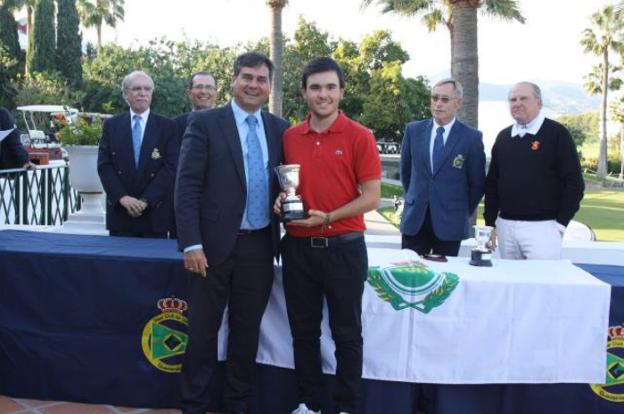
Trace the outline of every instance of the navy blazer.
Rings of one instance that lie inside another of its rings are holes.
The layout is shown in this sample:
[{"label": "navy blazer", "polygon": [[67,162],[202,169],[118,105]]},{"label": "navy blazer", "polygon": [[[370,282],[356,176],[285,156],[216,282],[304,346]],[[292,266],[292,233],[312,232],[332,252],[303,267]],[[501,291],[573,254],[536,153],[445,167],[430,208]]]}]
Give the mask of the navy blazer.
[{"label": "navy blazer", "polygon": [[192,112],[186,112],[172,119],[176,124],[178,131],[180,143],[181,145],[181,140],[184,135],[187,126],[189,114]]},{"label": "navy blazer", "polygon": [[[28,161],[28,155],[21,143],[19,130],[16,129],[5,137],[0,146],[0,169],[22,168]],[[0,107],[0,130],[7,130],[15,127],[15,122],[9,111],[2,107]]]},{"label": "navy blazer", "polygon": [[456,120],[449,134],[443,150],[442,161],[436,170],[432,172],[430,156],[430,143],[433,121],[430,119],[409,123],[406,128],[401,151],[401,179],[405,192],[404,208],[400,228],[402,233],[408,235],[416,235],[424,222],[427,207],[429,207],[434,233],[440,240],[451,241],[463,240],[469,237],[469,219],[484,194],[485,168],[485,155],[481,132]]},{"label": "navy blazer", "polygon": [[[177,227],[178,245],[181,250],[189,246],[202,244],[209,264],[217,265],[224,262],[234,247],[241,224],[246,203],[247,190],[242,149],[232,109],[229,104],[222,107],[192,113],[189,117],[188,124],[182,142],[175,191],[175,208]],[[282,135],[289,125],[285,120],[263,111],[262,116],[268,147],[269,197],[267,208],[272,212],[272,205],[279,191],[279,186],[274,168],[282,162]],[[278,256],[279,230],[278,217],[271,213],[271,223],[274,255]]]},{"label": "navy blazer", "polygon": [[[173,192],[179,147],[175,122],[151,111],[145,127],[138,167],[135,168],[130,115],[129,110],[104,121],[103,134],[99,145],[98,164],[98,172],[107,197],[107,214],[106,219],[107,229],[114,231],[133,232],[169,232],[172,228]],[[119,201],[125,194],[148,202],[148,208],[141,217],[132,218]]]}]

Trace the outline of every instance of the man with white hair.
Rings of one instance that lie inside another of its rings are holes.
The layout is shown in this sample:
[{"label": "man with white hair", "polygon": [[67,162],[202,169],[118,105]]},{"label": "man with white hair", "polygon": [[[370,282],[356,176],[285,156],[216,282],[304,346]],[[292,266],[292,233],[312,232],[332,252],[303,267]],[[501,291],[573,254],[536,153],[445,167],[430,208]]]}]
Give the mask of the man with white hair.
[{"label": "man with white hair", "polygon": [[99,148],[98,163],[98,173],[107,196],[106,209],[106,226],[112,236],[165,238],[171,230],[173,215],[173,190],[177,165],[178,149],[177,130],[174,122],[150,111],[154,83],[148,75],[141,71],[133,71],[124,78],[121,87],[124,98],[130,109],[105,121]]},{"label": "man with white hair", "polygon": [[537,85],[529,82],[521,82],[514,85],[509,92],[510,113],[516,122],[499,133],[492,149],[491,161],[486,180],[484,217],[487,225],[495,227],[491,239],[492,246],[496,248],[497,238],[501,257],[505,259],[558,259],[561,255],[562,238],[566,227],[578,210],[583,197],[584,185],[577,151],[569,131],[556,121],[546,118],[541,111],[543,105],[541,91]]},{"label": "man with white hair", "polygon": [[457,113],[462,104],[463,94],[461,84],[455,79],[449,78],[438,81],[432,88],[430,105],[432,118],[409,123],[406,127],[401,150],[401,180],[405,192],[403,214],[401,219],[402,247],[413,250],[421,255],[457,256],[462,240],[469,238],[470,218],[482,197],[485,175],[485,156],[482,139],[482,133],[457,119]]}]

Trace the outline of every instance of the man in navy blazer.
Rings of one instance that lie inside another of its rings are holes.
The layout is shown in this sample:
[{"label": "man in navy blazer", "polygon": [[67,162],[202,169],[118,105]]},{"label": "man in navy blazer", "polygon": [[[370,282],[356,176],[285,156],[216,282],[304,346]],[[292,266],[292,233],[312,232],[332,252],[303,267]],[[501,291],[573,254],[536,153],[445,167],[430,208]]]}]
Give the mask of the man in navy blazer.
[{"label": "man in navy blazer", "polygon": [[481,132],[456,119],[456,113],[462,103],[462,88],[459,82],[451,78],[438,81],[432,89],[431,102],[432,119],[409,123],[406,128],[401,149],[401,179],[405,194],[405,203],[400,228],[402,235],[402,247],[412,249],[421,255],[430,254],[457,256],[462,240],[469,237],[469,220],[484,193],[485,167],[485,157]]},{"label": "man in navy blazer", "polygon": [[142,237],[166,237],[172,226],[173,192],[179,145],[176,126],[173,121],[150,111],[154,83],[148,75],[141,71],[134,71],[125,77],[122,83],[123,95],[129,106],[129,111],[117,115],[104,122],[98,157],[98,172],[106,194],[106,224],[111,236]]},{"label": "man in navy blazer", "polygon": [[[191,103],[193,112],[205,109],[209,109],[214,107],[217,96],[217,80],[209,71],[200,71],[192,74],[189,79],[188,84],[187,95]],[[177,125],[179,132],[181,138],[183,136],[188,122],[188,118],[191,112],[186,112],[172,119]]]},{"label": "man in navy blazer", "polygon": [[249,52],[239,56],[234,63],[232,86],[233,100],[224,107],[192,113],[182,143],[175,192],[175,205],[179,248],[184,251],[184,266],[193,274],[189,313],[189,338],[182,370],[182,407],[185,414],[201,413],[219,408],[209,398],[209,386],[214,383],[217,360],[217,336],[226,304],[229,308],[229,329],[224,396],[227,413],[249,413],[249,399],[252,390],[260,324],[273,282],[273,258],[278,256],[279,224],[276,216],[271,213],[272,202],[277,196],[279,188],[274,169],[282,160],[282,135],[288,125],[284,120],[260,110],[269,97],[273,64],[265,55]]}]

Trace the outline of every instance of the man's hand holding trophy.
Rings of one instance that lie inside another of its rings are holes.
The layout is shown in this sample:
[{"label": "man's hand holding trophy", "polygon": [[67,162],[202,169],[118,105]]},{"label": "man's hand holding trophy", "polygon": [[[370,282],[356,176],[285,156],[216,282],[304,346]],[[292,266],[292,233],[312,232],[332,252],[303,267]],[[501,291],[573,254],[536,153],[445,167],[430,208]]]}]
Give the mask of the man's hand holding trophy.
[{"label": "man's hand holding trophy", "polygon": [[300,164],[288,164],[278,166],[275,168],[282,190],[286,193],[286,197],[281,200],[281,205],[279,209],[281,218],[284,223],[287,223],[294,220],[299,220],[306,219],[308,216],[305,211],[303,202],[300,196],[296,194],[296,190],[299,185],[299,178]]}]

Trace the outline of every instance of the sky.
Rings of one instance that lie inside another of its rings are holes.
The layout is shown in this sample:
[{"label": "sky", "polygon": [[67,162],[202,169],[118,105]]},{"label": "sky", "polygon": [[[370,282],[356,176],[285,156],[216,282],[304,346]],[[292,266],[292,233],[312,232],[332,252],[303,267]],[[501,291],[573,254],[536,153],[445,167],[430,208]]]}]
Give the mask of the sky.
[{"label": "sky", "polygon": [[[610,1],[604,0],[518,0],[521,11],[527,20],[524,25],[516,22],[506,22],[479,13],[480,82],[507,84],[520,80],[541,81],[560,81],[581,84],[583,75],[590,71],[597,58],[584,55],[579,44],[581,31],[590,25],[589,16]],[[125,46],[145,44],[148,40],[163,36],[173,40],[196,39],[228,46],[257,40],[268,35],[270,28],[270,11],[263,0],[126,0],[125,19],[116,29],[105,28],[103,35],[104,41],[112,41]],[[300,16],[315,23],[335,39],[340,37],[355,41],[377,29],[387,29],[409,54],[411,58],[404,66],[404,76],[423,75],[434,81],[450,71],[450,42],[447,29],[442,27],[432,34],[428,32],[417,17],[404,17],[382,13],[375,3],[364,10],[360,9],[361,0],[291,0],[283,12],[283,31],[291,38]],[[88,38],[95,39],[95,29],[89,29],[83,34]]]}]

